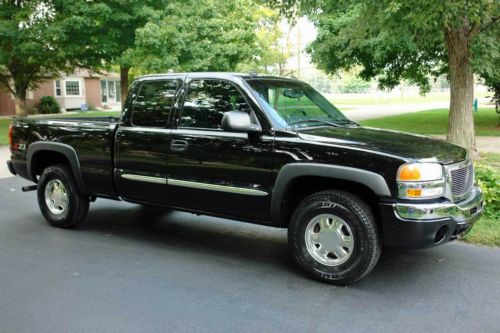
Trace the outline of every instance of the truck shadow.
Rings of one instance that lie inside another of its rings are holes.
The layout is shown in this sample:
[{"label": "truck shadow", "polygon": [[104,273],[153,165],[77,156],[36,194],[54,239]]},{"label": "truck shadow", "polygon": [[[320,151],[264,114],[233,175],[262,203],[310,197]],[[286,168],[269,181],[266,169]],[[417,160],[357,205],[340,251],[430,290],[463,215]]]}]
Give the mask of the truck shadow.
[{"label": "truck shadow", "polygon": [[[167,250],[172,255],[189,256],[188,260],[193,260],[193,254],[199,255],[195,260],[212,260],[218,265],[221,261],[248,266],[271,267],[286,274],[292,274],[303,283],[309,281],[315,285],[316,281],[312,280],[296,266],[288,251],[286,230],[232,221],[228,220],[161,209],[132,206],[126,208],[92,208],[80,232],[102,233],[110,237],[124,238],[133,242],[139,242]],[[370,276],[350,288],[385,288],[390,281],[392,286],[410,284],[421,276],[426,274],[426,266],[439,264],[442,259],[438,249],[424,250],[396,250],[384,249],[380,261]],[[319,286],[326,286],[322,282]]]}]

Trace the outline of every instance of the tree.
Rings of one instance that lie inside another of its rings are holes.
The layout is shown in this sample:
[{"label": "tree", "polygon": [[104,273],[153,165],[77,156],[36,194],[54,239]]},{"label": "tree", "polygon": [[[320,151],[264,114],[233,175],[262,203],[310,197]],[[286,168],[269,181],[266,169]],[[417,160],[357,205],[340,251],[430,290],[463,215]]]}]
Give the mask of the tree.
[{"label": "tree", "polygon": [[[128,93],[129,81],[129,74],[130,70],[133,65],[131,57],[129,55],[135,47],[136,39],[136,31],[145,26],[147,22],[156,18],[153,11],[163,7],[163,1],[159,0],[104,0],[99,1],[86,1],[88,7],[82,7],[80,14],[83,18],[93,14],[98,23],[92,30],[91,34],[95,39],[92,48],[96,50],[101,50],[100,54],[101,60],[100,68],[118,66],[120,74],[121,103],[123,108]],[[99,12],[95,12],[91,7],[96,7],[100,8]]]},{"label": "tree", "polygon": [[256,5],[251,0],[240,0],[227,2],[206,0],[189,0],[185,1],[169,2],[160,10],[156,10],[154,18],[136,31],[135,47],[127,53],[127,58],[138,68],[143,72],[180,71],[233,71],[239,63],[249,60],[256,53],[255,36],[256,23],[251,14]]},{"label": "tree", "polygon": [[290,28],[286,31],[283,30],[286,28],[281,17],[277,11],[265,6],[260,5],[253,13],[253,18],[257,25],[256,32],[256,54],[254,54],[253,59],[240,65],[238,71],[248,72],[252,71],[260,73],[273,74],[285,76],[291,73],[287,71],[286,65],[292,53],[292,46],[290,42]]},{"label": "tree", "polygon": [[[498,24],[500,17],[500,3],[496,0],[446,0],[442,1],[426,0],[341,0],[334,1],[320,0],[300,1],[296,0],[271,0],[271,3],[290,15],[301,13],[307,14],[315,23],[318,29],[318,36],[308,50],[319,67],[331,73],[341,69],[348,69],[358,65],[362,66],[360,77],[366,79],[377,78],[381,87],[392,88],[402,80],[418,84],[425,93],[429,88],[429,79],[444,73],[448,74],[451,92],[447,140],[465,146],[470,152],[475,152],[475,138],[472,108],[473,94],[473,73],[482,74],[484,68],[498,68],[499,41]],[[488,46],[479,48],[480,43]]]},{"label": "tree", "polygon": [[[53,1],[46,1],[0,0],[0,86],[14,94],[16,115],[23,116],[27,114],[26,105],[27,89],[34,89],[44,80],[59,76],[60,71],[71,71],[76,67],[92,67],[98,63],[99,58],[92,49],[84,47],[90,43],[90,33],[84,37],[79,32],[90,31],[95,22],[91,19],[92,15],[82,18],[74,12],[82,2],[77,0]],[[97,5],[94,10],[98,11],[100,9]]]}]

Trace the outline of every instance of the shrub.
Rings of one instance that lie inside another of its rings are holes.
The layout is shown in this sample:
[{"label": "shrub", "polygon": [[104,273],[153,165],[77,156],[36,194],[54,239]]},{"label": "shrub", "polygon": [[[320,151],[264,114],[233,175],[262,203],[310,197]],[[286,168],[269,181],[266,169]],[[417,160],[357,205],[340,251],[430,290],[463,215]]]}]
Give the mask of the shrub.
[{"label": "shrub", "polygon": [[38,112],[42,114],[54,114],[61,113],[61,110],[59,105],[57,101],[54,97],[50,96],[45,96],[41,98],[38,108]]},{"label": "shrub", "polygon": [[483,199],[485,203],[485,210],[484,215],[495,219],[500,219],[500,174],[494,169],[488,166],[479,164],[476,168],[476,179],[482,190],[484,195]]}]

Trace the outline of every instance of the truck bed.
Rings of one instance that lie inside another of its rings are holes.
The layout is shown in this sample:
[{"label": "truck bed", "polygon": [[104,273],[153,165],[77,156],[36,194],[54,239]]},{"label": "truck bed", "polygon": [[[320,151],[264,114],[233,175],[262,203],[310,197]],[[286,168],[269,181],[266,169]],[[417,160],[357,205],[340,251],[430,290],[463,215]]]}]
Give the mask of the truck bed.
[{"label": "truck bed", "polygon": [[24,144],[21,148],[13,151],[12,162],[25,165],[30,143],[41,141],[64,143],[74,148],[77,154],[84,183],[88,186],[88,192],[112,197],[116,196],[113,179],[113,160],[114,156],[113,145],[115,130],[120,118],[112,117],[47,117],[16,118],[13,123],[15,129],[13,138],[14,142]]}]

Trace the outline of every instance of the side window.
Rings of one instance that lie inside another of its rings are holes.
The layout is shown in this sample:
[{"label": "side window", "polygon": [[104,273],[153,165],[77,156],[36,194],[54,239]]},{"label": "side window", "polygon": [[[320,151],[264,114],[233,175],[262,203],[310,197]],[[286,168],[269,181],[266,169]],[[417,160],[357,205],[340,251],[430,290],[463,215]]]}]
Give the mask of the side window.
[{"label": "side window", "polygon": [[165,127],[170,115],[178,87],[178,83],[177,80],[163,80],[161,81],[154,81],[146,82],[142,85],[136,98],[135,97],[132,118],[132,125],[136,126],[157,127]]},{"label": "side window", "polygon": [[220,129],[221,122],[224,114],[229,111],[241,111],[249,113],[250,109],[243,96],[232,83],[218,80],[194,80],[190,83],[183,107],[179,126],[182,127]]}]

